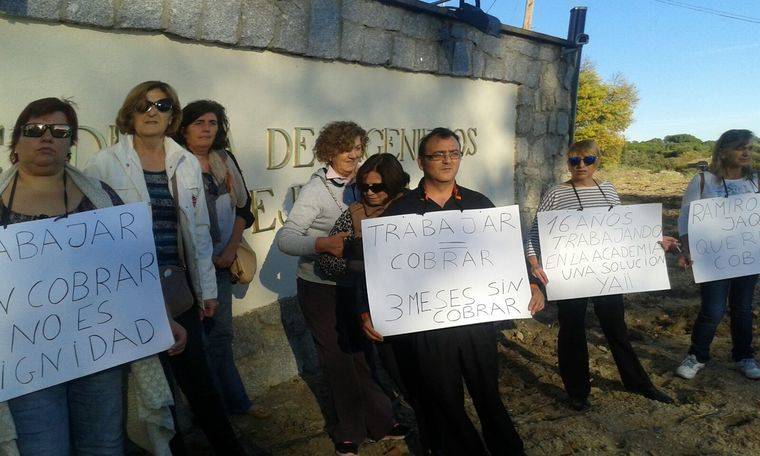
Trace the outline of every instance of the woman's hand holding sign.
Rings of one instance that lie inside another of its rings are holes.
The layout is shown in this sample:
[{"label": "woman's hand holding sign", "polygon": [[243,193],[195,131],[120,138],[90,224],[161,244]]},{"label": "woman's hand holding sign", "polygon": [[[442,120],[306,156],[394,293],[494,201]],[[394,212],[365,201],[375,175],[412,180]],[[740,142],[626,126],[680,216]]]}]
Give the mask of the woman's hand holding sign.
[{"label": "woman's hand holding sign", "polygon": [[532,276],[540,281],[542,285],[546,286],[548,282],[548,278],[537,258],[535,255],[532,255],[527,257],[528,262],[530,267],[530,271]]},{"label": "woman's hand holding sign", "polygon": [[174,319],[170,317],[169,320],[170,326],[175,342],[167,351],[169,356],[175,356],[180,354],[184,351],[187,340],[187,333],[185,329],[178,323]]},{"label": "woman's hand holding sign", "polygon": [[544,309],[545,303],[545,299],[543,294],[539,287],[535,284],[531,284],[530,288],[531,290],[531,297],[528,308],[532,316]]},{"label": "woman's hand holding sign", "polygon": [[678,259],[678,263],[679,265],[682,269],[686,269],[690,267],[693,263],[693,262],[690,256],[689,252],[683,252],[679,255]]},{"label": "woman's hand holding sign", "polygon": [[539,264],[538,264],[534,266],[531,266],[531,274],[537,279],[545,286],[548,282],[548,278],[541,265]]},{"label": "woman's hand holding sign", "polygon": [[383,336],[377,332],[374,328],[370,314],[367,312],[363,312],[361,315],[362,329],[366,337],[370,340],[374,342],[383,342]]}]

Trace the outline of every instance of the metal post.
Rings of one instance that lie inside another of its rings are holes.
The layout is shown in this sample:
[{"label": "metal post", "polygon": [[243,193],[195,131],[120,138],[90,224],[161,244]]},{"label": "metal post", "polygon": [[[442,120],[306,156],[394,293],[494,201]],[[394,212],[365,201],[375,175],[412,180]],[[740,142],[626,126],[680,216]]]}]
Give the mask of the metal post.
[{"label": "metal post", "polygon": [[582,52],[583,45],[588,43],[588,35],[585,34],[585,24],[587,7],[574,7],[571,11],[567,40],[574,46],[572,52],[575,57],[575,68],[571,90],[571,108],[570,119],[569,142],[571,145],[574,141],[575,125],[577,110],[577,101]]}]

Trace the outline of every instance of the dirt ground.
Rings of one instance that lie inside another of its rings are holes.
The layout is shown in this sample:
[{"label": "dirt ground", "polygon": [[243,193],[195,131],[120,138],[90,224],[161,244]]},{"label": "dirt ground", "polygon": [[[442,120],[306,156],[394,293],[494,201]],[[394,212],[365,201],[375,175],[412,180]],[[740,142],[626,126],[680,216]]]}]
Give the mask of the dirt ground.
[{"label": "dirt ground", "polygon": [[[503,401],[510,411],[531,455],[611,454],[622,455],[760,455],[760,384],[746,379],[734,370],[730,357],[731,343],[727,321],[721,325],[712,348],[713,361],[691,382],[675,377],[673,371],[683,357],[689,345],[691,326],[699,307],[698,292],[690,273],[678,270],[674,256],[668,259],[672,291],[633,294],[626,296],[627,318],[631,338],[643,364],[656,386],[677,400],[673,405],[661,404],[624,391],[610,353],[592,310],[588,314],[588,338],[593,385],[590,400],[593,408],[585,412],[575,412],[564,405],[565,396],[558,372],[556,354],[556,307],[551,305],[534,320],[516,322],[516,328],[503,330],[499,346],[501,368],[500,385]],[[273,412],[269,419],[235,418],[234,424],[246,444],[257,453],[280,455],[309,455],[332,454],[333,449],[325,430],[325,422],[316,397],[323,397],[324,385],[318,376],[304,380],[300,378],[272,388],[255,402]],[[607,175],[619,190],[625,203],[663,202],[666,232],[674,235],[681,193],[688,180],[679,174],[667,172],[654,175],[641,171],[622,170]],[[412,434],[406,442],[365,444],[360,453],[367,455],[417,454],[416,436]],[[413,413],[397,403],[401,421],[413,426]],[[205,454],[204,442],[198,437],[195,454]],[[468,398],[467,405],[472,416],[477,417]]]}]

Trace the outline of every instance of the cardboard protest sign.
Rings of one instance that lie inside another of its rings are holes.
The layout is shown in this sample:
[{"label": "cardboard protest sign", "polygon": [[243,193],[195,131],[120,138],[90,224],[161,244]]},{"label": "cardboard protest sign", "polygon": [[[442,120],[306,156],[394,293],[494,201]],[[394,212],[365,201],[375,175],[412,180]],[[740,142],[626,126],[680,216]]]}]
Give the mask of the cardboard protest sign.
[{"label": "cardboard protest sign", "polygon": [[68,215],[64,218],[39,220],[11,225],[0,231],[0,336],[0,402],[166,350],[173,342],[159,281],[150,210],[146,202]]},{"label": "cardboard protest sign", "polygon": [[747,193],[723,197],[696,200],[690,203],[688,226],[689,245],[695,282],[699,283],[756,274],[760,273],[760,195],[755,193]]},{"label": "cardboard protest sign", "polygon": [[413,214],[362,220],[363,246],[370,308],[374,326],[378,332],[385,336],[501,320],[532,317],[527,309],[531,296],[523,252],[518,206],[476,210],[431,212],[424,215]]},{"label": "cardboard protest sign", "polygon": [[608,207],[589,208],[581,211],[575,210],[546,211],[537,213],[541,252],[541,263],[548,278],[547,299],[556,300],[670,289],[665,258],[665,253],[658,241],[662,240],[662,204],[643,204]]}]

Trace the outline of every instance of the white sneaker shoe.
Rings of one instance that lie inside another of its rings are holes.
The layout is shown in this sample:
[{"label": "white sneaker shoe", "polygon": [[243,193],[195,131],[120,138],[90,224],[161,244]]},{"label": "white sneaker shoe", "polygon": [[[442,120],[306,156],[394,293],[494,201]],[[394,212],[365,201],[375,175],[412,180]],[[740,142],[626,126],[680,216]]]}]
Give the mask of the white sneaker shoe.
[{"label": "white sneaker shoe", "polygon": [[[676,374],[681,377],[685,379],[693,379],[698,372],[706,365],[697,361],[696,355],[690,354],[685,358],[676,370]],[[755,364],[755,368],[757,369],[757,364]],[[760,374],[760,369],[758,369],[758,373]]]},{"label": "white sneaker shoe", "polygon": [[754,358],[746,358],[736,363],[737,367],[743,375],[749,379],[755,380],[760,379],[760,367],[757,362]]}]

